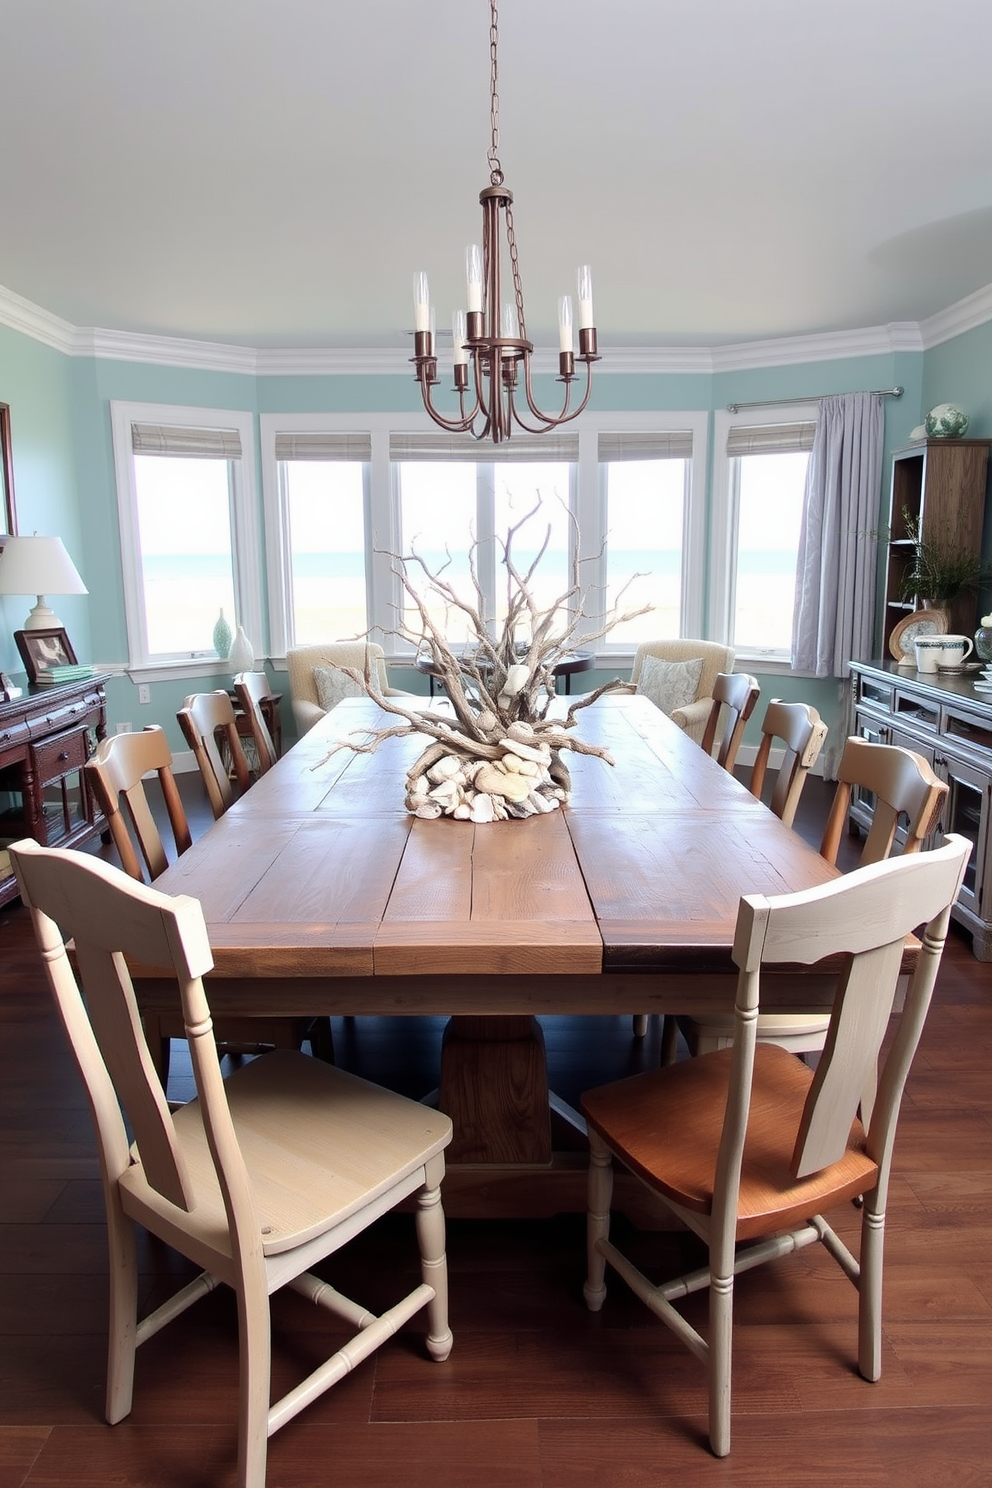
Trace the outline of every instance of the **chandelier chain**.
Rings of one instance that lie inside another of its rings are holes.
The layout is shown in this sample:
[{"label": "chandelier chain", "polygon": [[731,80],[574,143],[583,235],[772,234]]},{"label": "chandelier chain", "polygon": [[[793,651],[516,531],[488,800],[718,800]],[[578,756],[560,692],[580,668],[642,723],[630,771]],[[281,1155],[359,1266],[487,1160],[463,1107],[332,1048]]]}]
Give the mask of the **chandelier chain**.
[{"label": "chandelier chain", "polygon": [[491,172],[491,184],[495,186],[502,185],[504,178],[499,157],[499,106],[498,83],[498,15],[495,0],[491,0],[490,52],[491,144],[487,155]]}]

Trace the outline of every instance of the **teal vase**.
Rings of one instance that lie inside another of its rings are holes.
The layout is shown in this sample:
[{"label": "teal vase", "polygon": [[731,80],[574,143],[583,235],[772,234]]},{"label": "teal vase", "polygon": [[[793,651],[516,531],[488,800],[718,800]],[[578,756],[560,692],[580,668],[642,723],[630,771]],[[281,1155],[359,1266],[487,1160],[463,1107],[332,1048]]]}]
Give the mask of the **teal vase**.
[{"label": "teal vase", "polygon": [[226,659],[229,653],[232,641],[232,628],[225,618],[223,608],[220,608],[219,617],[213,629],[212,637],[214,649],[219,658]]}]

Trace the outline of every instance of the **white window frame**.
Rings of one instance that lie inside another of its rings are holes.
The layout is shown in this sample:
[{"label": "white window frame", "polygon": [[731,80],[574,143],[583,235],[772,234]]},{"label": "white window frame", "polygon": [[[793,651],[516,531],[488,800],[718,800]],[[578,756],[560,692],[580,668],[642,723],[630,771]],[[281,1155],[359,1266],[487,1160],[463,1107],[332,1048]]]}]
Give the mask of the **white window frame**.
[{"label": "white window frame", "polygon": [[[371,460],[368,472],[366,522],[368,612],[371,638],[383,644],[388,659],[409,665],[415,650],[394,634],[403,599],[399,582],[392,570],[391,553],[400,551],[399,493],[390,459],[390,434],[432,429],[427,420],[395,411],[382,413],[263,413],[260,417],[262,487],[265,529],[271,658],[282,665],[290,638],[288,549],[275,446],[277,433],[322,432],[365,434],[371,439]],[[687,475],[683,533],[684,555],[681,631],[685,636],[702,634],[706,572],[706,506],[709,411],[586,412],[576,425],[579,452],[570,483],[570,496],[578,534],[584,588],[605,587],[606,567],[604,550],[605,483],[598,459],[598,436],[604,430],[642,432],[692,430],[693,452]],[[629,643],[611,645],[606,637],[593,643],[597,659],[611,667],[630,663],[635,648]],[[466,443],[465,458],[479,465],[487,464],[485,444]]]},{"label": "white window frame", "polygon": [[[687,465],[683,513],[683,558],[680,627],[680,636],[702,637],[706,575],[706,504],[709,413],[704,410],[684,411],[670,410],[662,412],[630,413],[585,413],[580,429],[579,490],[577,517],[582,550],[584,587],[606,592],[607,558],[602,539],[607,538],[607,473],[597,457],[600,432],[669,432],[690,430],[692,435],[692,456]],[[597,658],[608,665],[631,664],[636,648],[630,641],[611,642],[609,634],[594,643]]]},{"label": "white window frame", "polygon": [[[791,402],[758,408],[742,408],[736,414],[721,408],[714,413],[713,487],[713,511],[710,580],[709,628],[713,638],[731,646],[736,600],[737,540],[739,513],[739,467],[737,458],[727,455],[729,430],[738,426],[751,427],[817,421],[818,403],[806,403]],[[792,672],[789,656],[783,650],[736,650],[737,662],[753,662],[768,674]]]},{"label": "white window frame", "polygon": [[230,461],[230,516],[236,619],[260,650],[262,638],[261,569],[256,517],[257,489],[254,416],[248,411],[113,401],[110,406],[116,482],[128,651],[128,673],[150,681],[182,676],[213,675],[225,668],[206,643],[204,651],[163,656],[148,653],[142,585],[137,499],[131,427],[134,422],[191,428],[238,429],[242,451],[240,459]]}]

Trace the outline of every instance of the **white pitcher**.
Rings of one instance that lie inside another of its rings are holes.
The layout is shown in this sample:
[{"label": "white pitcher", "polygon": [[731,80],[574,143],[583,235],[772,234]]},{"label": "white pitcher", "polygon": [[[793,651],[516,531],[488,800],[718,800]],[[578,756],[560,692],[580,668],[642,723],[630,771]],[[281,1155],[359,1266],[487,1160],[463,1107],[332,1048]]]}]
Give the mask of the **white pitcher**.
[{"label": "white pitcher", "polygon": [[938,668],[959,668],[974,649],[973,641],[965,635],[951,634],[939,634],[929,638],[940,645],[936,652]]}]

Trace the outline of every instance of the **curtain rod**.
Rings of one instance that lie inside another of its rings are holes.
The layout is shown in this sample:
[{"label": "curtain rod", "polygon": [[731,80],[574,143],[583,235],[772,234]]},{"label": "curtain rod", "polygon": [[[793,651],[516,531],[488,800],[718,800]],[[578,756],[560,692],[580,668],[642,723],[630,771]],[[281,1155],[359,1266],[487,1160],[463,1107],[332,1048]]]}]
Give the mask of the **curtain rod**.
[{"label": "curtain rod", "polygon": [[[819,400],[819,396],[826,395],[809,395],[811,396],[767,400],[755,402],[731,403],[727,405],[727,411],[734,415],[742,409],[746,409],[810,403]],[[870,390],[874,395],[900,397],[905,390],[901,385],[888,389]]]}]

